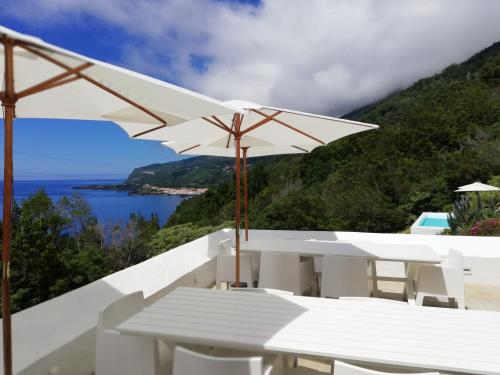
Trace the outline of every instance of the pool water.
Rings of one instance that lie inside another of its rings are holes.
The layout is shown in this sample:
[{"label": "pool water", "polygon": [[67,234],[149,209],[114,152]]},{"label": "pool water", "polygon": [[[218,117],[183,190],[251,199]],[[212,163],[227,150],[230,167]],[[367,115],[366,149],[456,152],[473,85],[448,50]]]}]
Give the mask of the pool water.
[{"label": "pool water", "polygon": [[419,224],[419,226],[428,227],[438,227],[449,228],[448,218],[437,218],[425,217]]}]

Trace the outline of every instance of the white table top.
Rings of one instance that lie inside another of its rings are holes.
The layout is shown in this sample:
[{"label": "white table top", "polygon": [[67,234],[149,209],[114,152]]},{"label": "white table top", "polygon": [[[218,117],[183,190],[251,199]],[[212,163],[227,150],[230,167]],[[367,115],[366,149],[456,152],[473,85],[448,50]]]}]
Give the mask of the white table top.
[{"label": "white table top", "polygon": [[329,358],[413,367],[438,370],[483,374],[500,374],[500,313],[493,312],[424,307],[293,296],[280,296],[268,294],[188,288],[182,286],[116,327],[121,333],[162,338],[179,343],[191,343],[266,352],[305,354]]},{"label": "white table top", "polygon": [[425,263],[440,263],[441,259],[437,253],[430,247],[425,245],[414,245],[377,243],[365,241],[351,241],[347,242],[335,241],[309,241],[293,239],[250,239],[247,241],[241,240],[240,250],[245,251],[269,251],[295,253],[305,256],[339,255],[350,256],[363,256],[380,260],[403,261]]}]

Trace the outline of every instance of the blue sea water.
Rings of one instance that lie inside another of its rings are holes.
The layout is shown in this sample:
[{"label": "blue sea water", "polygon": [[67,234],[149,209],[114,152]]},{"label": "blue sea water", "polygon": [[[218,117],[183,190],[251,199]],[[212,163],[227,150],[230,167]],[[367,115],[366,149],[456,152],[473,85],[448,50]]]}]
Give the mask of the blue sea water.
[{"label": "blue sea water", "polygon": [[[77,185],[104,184],[117,184],[122,182],[122,180],[38,180],[34,181],[14,181],[14,199],[18,202],[23,200],[40,189],[44,189],[51,198],[55,202],[64,196],[69,196],[76,192],[85,198],[91,206],[94,214],[102,224],[122,224],[126,222],[130,214],[139,212],[148,218],[153,212],[158,214],[162,225],[166,223],[167,219],[171,216],[180,202],[186,198],[178,196],[166,195],[130,195],[126,192],[106,190],[76,190],[72,188]],[[0,193],[3,199],[3,181],[1,181]],[[2,206],[0,199],[0,207]]]},{"label": "blue sea water", "polygon": [[435,218],[425,217],[420,223],[419,225],[425,227],[434,227],[449,228],[448,218]]}]

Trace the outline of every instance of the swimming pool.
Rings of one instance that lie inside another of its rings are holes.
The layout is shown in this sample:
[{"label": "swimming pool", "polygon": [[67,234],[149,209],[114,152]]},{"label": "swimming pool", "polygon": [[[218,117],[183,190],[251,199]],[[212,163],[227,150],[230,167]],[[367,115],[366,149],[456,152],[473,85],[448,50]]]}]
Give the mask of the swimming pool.
[{"label": "swimming pool", "polygon": [[440,234],[447,229],[450,228],[448,220],[448,213],[444,212],[423,212],[417,219],[413,224],[410,229],[410,233],[415,234],[422,234],[435,235]]},{"label": "swimming pool", "polygon": [[449,228],[449,226],[448,219],[446,218],[424,217],[423,220],[420,221],[419,226],[426,227],[434,227],[445,228]]}]

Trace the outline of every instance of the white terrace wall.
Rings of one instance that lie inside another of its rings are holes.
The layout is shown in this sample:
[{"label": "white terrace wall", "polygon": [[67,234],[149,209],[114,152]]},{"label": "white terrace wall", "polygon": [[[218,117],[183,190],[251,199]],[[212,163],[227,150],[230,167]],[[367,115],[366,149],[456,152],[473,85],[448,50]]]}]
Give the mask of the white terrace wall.
[{"label": "white terrace wall", "polygon": [[180,285],[206,287],[215,282],[215,259],[219,241],[227,237],[222,230],[201,238],[92,283],[13,315],[12,321],[13,339],[13,355],[14,373],[27,374],[48,374],[52,370],[55,374],[90,375],[94,370],[95,332],[98,311],[118,297],[142,289],[148,304]]},{"label": "white terrace wall", "polygon": [[[26,375],[37,374],[49,374],[51,370],[58,370],[57,374],[90,375],[94,369],[95,331],[98,311],[120,296],[139,290],[143,291],[149,304],[180,285],[205,287],[215,283],[215,259],[219,243],[222,239],[233,238],[234,230],[222,230],[201,238],[73,291],[13,315],[13,338],[14,372]],[[500,286],[500,238],[391,234],[383,234],[347,232],[291,231],[277,231],[251,230],[249,236],[269,239],[278,238],[312,239],[321,240],[348,240],[382,242],[426,244],[432,247],[442,256],[446,256],[449,248],[455,248],[463,252],[466,257],[466,264],[472,268],[472,275],[468,275],[467,282],[495,284]]]}]

